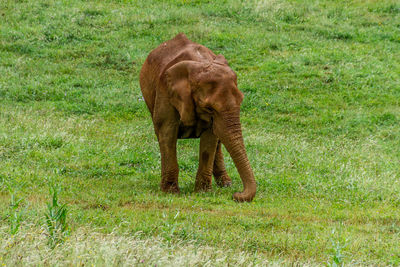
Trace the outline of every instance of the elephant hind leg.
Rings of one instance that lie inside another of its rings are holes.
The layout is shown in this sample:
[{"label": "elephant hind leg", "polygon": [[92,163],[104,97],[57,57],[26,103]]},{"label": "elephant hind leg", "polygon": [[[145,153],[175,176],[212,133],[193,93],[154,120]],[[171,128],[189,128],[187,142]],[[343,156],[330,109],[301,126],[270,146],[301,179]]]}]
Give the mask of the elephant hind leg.
[{"label": "elephant hind leg", "polygon": [[221,147],[221,143],[219,140],[218,143],[215,156],[213,168],[213,173],[216,183],[219,187],[228,187],[232,185],[232,181],[228,174],[227,173],[225,166],[222,152]]},{"label": "elephant hind leg", "polygon": [[208,131],[203,132],[200,138],[200,143],[199,164],[198,171],[196,177],[195,187],[195,191],[209,191],[212,187],[212,175],[214,160],[217,144],[217,137],[213,134],[211,130],[206,130]]}]

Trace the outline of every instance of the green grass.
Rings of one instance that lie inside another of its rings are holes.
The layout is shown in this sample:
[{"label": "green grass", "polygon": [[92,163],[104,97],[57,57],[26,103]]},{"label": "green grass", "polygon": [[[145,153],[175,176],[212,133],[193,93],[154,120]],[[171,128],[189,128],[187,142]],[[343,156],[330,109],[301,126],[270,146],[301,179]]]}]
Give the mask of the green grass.
[{"label": "green grass", "polygon": [[[400,4],[396,1],[282,1],[189,1],[59,1],[7,0],[0,2],[0,227],[0,263],[11,265],[20,261],[33,264],[99,264],[189,265],[220,264],[242,265],[283,264],[332,264],[336,261],[357,265],[400,265]],[[232,160],[225,151],[228,172],[234,180],[232,188],[216,188],[210,193],[193,193],[198,157],[198,140],[179,140],[180,184],[182,195],[160,193],[160,156],[150,117],[141,96],[138,80],[140,68],[149,52],[160,43],[171,38],[179,32],[225,56],[238,75],[239,88],[245,93],[241,116],[245,142],[258,185],[258,192],[254,202],[238,204],[231,200],[232,193],[241,189],[241,182]],[[72,237],[50,252],[44,237],[46,205],[51,199],[48,191],[50,179],[60,185],[59,202],[68,206],[67,222]],[[11,193],[23,199],[18,208],[22,221],[17,234],[8,233]],[[152,257],[144,247],[154,241],[158,257]],[[113,246],[115,242],[138,245],[140,249]],[[189,252],[192,261],[174,261],[170,255],[180,259]],[[143,256],[135,258],[122,256],[122,251]],[[95,246],[93,256],[81,246]],[[33,247],[44,257],[32,256]]]}]

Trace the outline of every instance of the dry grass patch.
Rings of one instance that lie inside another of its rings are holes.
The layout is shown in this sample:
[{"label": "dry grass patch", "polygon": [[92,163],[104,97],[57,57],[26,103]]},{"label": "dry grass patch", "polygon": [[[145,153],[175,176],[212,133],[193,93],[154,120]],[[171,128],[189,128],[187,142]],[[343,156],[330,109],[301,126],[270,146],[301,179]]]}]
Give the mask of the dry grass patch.
[{"label": "dry grass patch", "polygon": [[285,265],[285,262],[268,260],[261,254],[244,252],[206,246],[200,246],[192,242],[169,242],[157,237],[145,238],[139,233],[132,235],[103,234],[92,230],[82,228],[74,231],[64,244],[59,245],[52,249],[47,245],[47,237],[44,230],[34,227],[24,226],[24,229],[15,235],[9,236],[8,227],[2,226],[0,230],[0,263],[6,266],[110,266],[225,266],[278,266]]}]

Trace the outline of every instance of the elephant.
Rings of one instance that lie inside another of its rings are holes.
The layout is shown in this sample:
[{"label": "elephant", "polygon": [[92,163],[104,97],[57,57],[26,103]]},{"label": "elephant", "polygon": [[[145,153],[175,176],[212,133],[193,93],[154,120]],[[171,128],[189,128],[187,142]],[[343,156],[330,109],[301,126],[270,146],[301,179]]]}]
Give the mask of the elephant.
[{"label": "elephant", "polygon": [[211,189],[213,175],[218,186],[225,187],[230,186],[232,182],[226,171],[221,146],[222,142],[231,156],[241,178],[244,187],[243,191],[234,193],[233,197],[237,202],[252,201],[256,193],[256,183],[253,172],[248,159],[243,139],[240,120],[240,108],[244,95],[237,87],[237,75],[229,66],[227,61],[223,55],[216,55],[209,49],[188,39],[185,34],[181,33],[172,39],[164,42],[150,52],[143,65],[140,72],[140,85],[143,97],[151,115],[161,154],[161,190],[165,192],[179,193],[178,179],[179,169],[177,161],[176,148],[177,139],[200,138],[199,164],[195,182],[195,191],[207,191]]}]

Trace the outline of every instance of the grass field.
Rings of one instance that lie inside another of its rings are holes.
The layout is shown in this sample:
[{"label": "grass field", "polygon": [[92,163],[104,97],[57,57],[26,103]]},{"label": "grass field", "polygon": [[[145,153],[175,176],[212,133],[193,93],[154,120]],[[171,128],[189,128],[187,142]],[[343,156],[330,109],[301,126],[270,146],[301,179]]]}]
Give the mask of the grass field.
[{"label": "grass field", "polygon": [[[394,0],[340,1],[317,0],[225,1],[178,0],[174,1],[70,1],[1,0],[0,9],[0,264],[11,266],[16,264],[47,265],[184,265],[233,266],[270,265],[400,265],[400,3]],[[210,193],[193,193],[198,157],[198,140],[183,140],[178,143],[181,195],[160,193],[160,156],[149,113],[141,97],[137,75],[149,51],[179,32],[225,56],[237,74],[239,87],[245,94],[241,117],[246,148],[257,180],[258,192],[254,202],[238,204],[232,200],[232,193],[242,188],[239,176],[231,159],[225,150],[227,169],[233,180],[232,188],[215,188]],[[45,217],[51,197],[49,183],[60,186],[59,204],[66,204],[69,235],[53,249],[47,245],[49,235]]]}]

